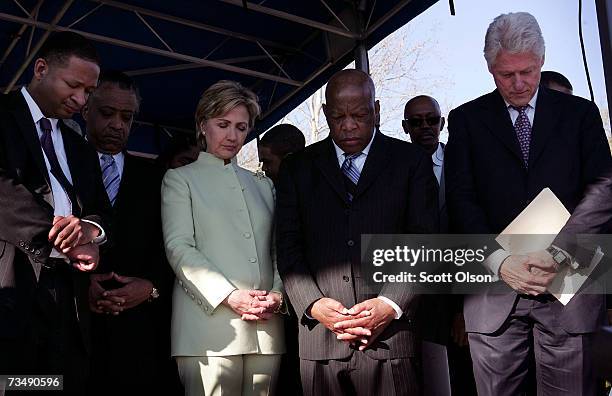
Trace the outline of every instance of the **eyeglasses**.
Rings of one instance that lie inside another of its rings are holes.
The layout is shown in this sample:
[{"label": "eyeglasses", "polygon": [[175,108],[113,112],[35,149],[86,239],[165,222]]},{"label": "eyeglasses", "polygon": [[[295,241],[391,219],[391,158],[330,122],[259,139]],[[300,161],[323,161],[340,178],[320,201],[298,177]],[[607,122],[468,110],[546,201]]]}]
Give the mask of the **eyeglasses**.
[{"label": "eyeglasses", "polygon": [[410,127],[415,128],[422,127],[424,122],[426,122],[428,126],[434,126],[438,125],[441,119],[441,116],[433,116],[435,117],[419,118],[414,117],[412,118],[402,120],[410,126]]}]

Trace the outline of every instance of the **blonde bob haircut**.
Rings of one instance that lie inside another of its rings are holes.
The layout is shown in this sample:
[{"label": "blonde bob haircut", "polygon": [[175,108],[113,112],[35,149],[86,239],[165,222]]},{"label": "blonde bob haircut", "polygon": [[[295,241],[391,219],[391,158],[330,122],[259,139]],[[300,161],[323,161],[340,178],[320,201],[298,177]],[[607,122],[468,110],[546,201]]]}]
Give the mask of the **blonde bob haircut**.
[{"label": "blonde bob haircut", "polygon": [[210,119],[222,116],[236,107],[242,105],[246,108],[249,114],[249,129],[252,129],[256,120],[260,113],[260,108],[257,95],[237,82],[228,80],[220,80],[205,90],[200,99],[197,106],[195,115],[196,131],[196,137],[202,148],[205,147],[205,140],[201,130],[202,123]]}]

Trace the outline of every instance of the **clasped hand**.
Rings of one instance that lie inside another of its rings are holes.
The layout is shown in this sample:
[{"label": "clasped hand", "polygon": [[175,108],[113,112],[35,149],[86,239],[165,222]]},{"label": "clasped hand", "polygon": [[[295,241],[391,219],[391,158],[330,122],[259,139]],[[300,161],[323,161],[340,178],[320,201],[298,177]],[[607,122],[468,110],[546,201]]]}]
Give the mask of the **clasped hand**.
[{"label": "clasped hand", "polygon": [[[96,313],[103,313],[117,315],[125,310],[135,307],[148,300],[153,289],[153,285],[149,280],[142,278],[123,276],[113,272],[102,274],[94,274],[90,276],[89,302],[91,310]],[[100,282],[113,279],[123,286],[115,289],[106,290]]]},{"label": "clasped hand", "polygon": [[95,269],[99,262],[99,247],[95,244],[91,243],[99,233],[99,229],[95,226],[80,219],[72,215],[68,216],[56,216],[53,221],[53,225],[48,235],[48,240],[53,243],[54,247],[59,251],[65,254],[71,261],[76,269],[85,272],[91,271]]},{"label": "clasped hand", "polygon": [[310,315],[335,334],[339,340],[353,344],[359,344],[359,350],[363,350],[374,343],[376,339],[395,317],[396,312],[391,306],[382,300],[377,298],[366,300],[356,305],[349,309],[345,307],[339,302],[330,298],[321,298],[313,304],[310,311]]},{"label": "clasped hand", "polygon": [[262,290],[233,290],[223,302],[223,303],[241,317],[242,320],[248,321],[265,320],[270,319],[276,310],[282,302],[280,293]]},{"label": "clasped hand", "polygon": [[501,279],[517,292],[522,294],[535,295],[544,294],[558,272],[558,266],[549,253],[545,251],[538,251],[524,255],[511,255],[504,260],[499,271]]}]

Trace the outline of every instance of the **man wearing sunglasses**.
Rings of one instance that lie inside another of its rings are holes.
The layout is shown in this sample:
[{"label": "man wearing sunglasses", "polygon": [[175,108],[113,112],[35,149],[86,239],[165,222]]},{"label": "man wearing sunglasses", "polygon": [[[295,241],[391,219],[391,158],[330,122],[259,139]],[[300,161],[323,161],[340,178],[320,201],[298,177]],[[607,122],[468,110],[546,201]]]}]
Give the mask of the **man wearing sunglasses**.
[{"label": "man wearing sunglasses", "polygon": [[[423,296],[422,314],[436,319],[424,320],[422,352],[425,394],[451,395],[451,385],[449,375],[449,363],[447,355],[447,348],[450,320],[449,306],[450,302],[445,296],[439,295]],[[439,211],[440,233],[448,233],[448,218],[446,212],[443,168],[444,154],[444,144],[439,141],[440,132],[445,127],[445,118],[441,116],[440,104],[433,97],[420,95],[412,98],[405,105],[402,126],[405,133],[409,135],[412,142],[421,147],[432,157],[433,170],[439,185]]]}]

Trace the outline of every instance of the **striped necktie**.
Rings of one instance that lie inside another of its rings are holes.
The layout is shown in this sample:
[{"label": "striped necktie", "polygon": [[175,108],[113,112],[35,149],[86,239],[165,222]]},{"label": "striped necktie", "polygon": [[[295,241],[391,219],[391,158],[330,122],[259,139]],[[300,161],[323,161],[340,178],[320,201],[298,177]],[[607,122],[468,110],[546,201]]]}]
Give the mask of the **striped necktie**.
[{"label": "striped necktie", "polygon": [[118,167],[113,156],[106,154],[102,154],[100,160],[102,172],[102,175],[104,186],[111,204],[114,206],[117,196],[119,190],[120,182],[120,176],[119,172]]},{"label": "striped necktie", "polygon": [[359,152],[351,154],[347,153],[344,153],[345,158],[342,164],[341,169],[342,172],[347,179],[349,179],[345,180],[351,184],[346,185],[349,198],[352,201],[353,196],[360,177],[360,172],[356,166],[355,167],[354,161],[364,153]]}]

